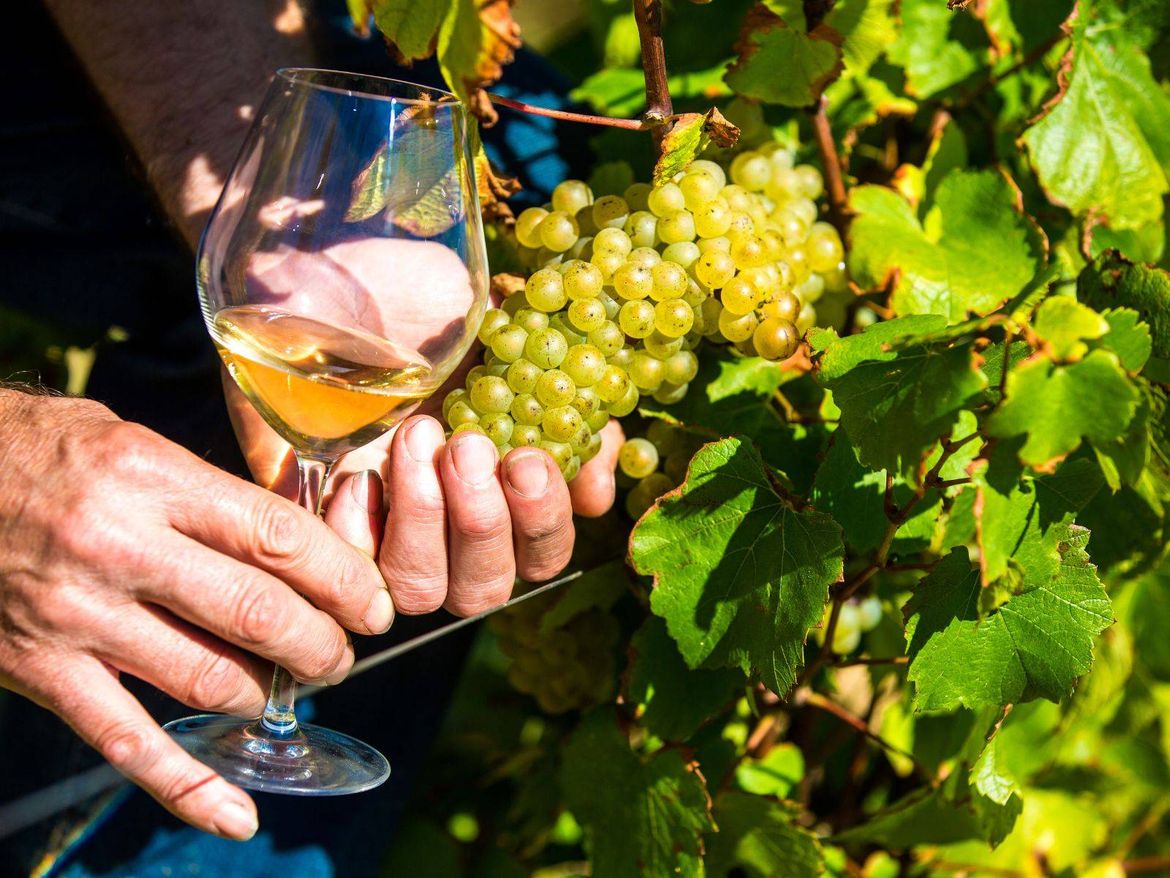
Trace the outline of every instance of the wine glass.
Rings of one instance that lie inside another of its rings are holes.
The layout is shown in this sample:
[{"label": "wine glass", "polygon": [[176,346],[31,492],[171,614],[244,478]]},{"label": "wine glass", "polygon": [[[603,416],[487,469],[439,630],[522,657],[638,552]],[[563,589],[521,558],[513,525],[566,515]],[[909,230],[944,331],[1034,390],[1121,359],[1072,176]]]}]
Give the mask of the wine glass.
[{"label": "wine glass", "polygon": [[[487,304],[487,264],[470,145],[472,123],[464,106],[448,93],[395,80],[334,71],[298,68],[278,70],[205,230],[197,258],[197,283],[205,322],[230,375],[265,421],[293,447],[298,467],[300,505],[319,515],[322,489],[337,458],[387,432],[439,388],[469,350]],[[379,751],[347,735],[296,721],[294,710],[296,680],[277,666],[264,715],[253,721],[211,714],[180,719],[165,727],[182,747],[235,784],[257,790],[308,795],[343,795],[377,786],[389,776],[389,763]]]}]

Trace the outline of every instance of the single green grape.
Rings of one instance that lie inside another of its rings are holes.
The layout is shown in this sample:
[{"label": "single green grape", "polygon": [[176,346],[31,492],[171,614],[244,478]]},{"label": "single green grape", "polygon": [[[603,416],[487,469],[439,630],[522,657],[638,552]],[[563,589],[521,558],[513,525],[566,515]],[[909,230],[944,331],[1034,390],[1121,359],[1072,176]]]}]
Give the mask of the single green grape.
[{"label": "single green grape", "polygon": [[568,441],[575,455],[579,455],[588,448],[592,439],[593,431],[585,421],[580,426],[567,441]]},{"label": "single green grape", "polygon": [[595,251],[590,258],[590,263],[600,270],[604,281],[610,280],[615,272],[625,264],[625,256],[616,252],[610,251],[599,251]]},{"label": "single green grape", "polygon": [[513,430],[510,442],[514,447],[528,447],[537,445],[542,440],[542,432],[538,424],[526,424],[516,423]]},{"label": "single green grape", "polygon": [[560,310],[566,303],[567,297],[564,287],[564,281],[559,271],[553,268],[542,268],[532,274],[526,282],[524,294],[530,308],[549,313]]},{"label": "single green grape", "polygon": [[814,273],[792,290],[793,294],[797,297],[800,303],[812,304],[818,301],[824,294],[826,287],[825,275]]},{"label": "single green grape", "polygon": [[654,327],[665,336],[680,338],[690,331],[694,322],[694,315],[691,306],[680,299],[669,299],[658,303],[655,307]]},{"label": "single green grape", "polygon": [[627,300],[637,300],[644,299],[649,295],[653,285],[653,278],[650,269],[631,261],[627,261],[623,266],[616,271],[613,277],[613,286],[618,295]]},{"label": "single green grape", "polygon": [[526,332],[531,333],[537,330],[546,328],[549,324],[549,317],[547,313],[533,309],[523,308],[516,312],[512,319],[514,324],[523,328]]},{"label": "single green grape", "polygon": [[650,184],[640,182],[636,182],[627,187],[623,193],[623,197],[632,211],[647,210],[648,200],[648,196],[652,188]]},{"label": "single green grape", "polygon": [[811,165],[803,164],[795,167],[794,172],[797,176],[800,189],[799,194],[803,197],[809,199],[819,198],[824,193],[823,177],[819,170]]},{"label": "single green grape", "polygon": [[637,406],[640,399],[640,393],[638,389],[631,381],[625,396],[617,402],[609,405],[609,413],[615,417],[623,417],[631,413]]},{"label": "single green grape", "polygon": [[704,172],[712,176],[717,182],[720,187],[725,186],[727,179],[726,174],[722,166],[715,161],[700,159],[696,159],[686,169],[688,173]]},{"label": "single green grape", "polygon": [[542,245],[539,229],[540,224],[548,214],[548,210],[538,207],[530,207],[521,212],[517,218],[514,230],[517,241],[525,247],[538,248]]},{"label": "single green grape", "polygon": [[485,434],[498,447],[510,442],[514,430],[515,422],[507,413],[490,413],[482,416],[479,423]]},{"label": "single green grape", "polygon": [[613,229],[620,230],[623,226],[630,213],[630,208],[622,197],[615,195],[606,195],[597,199],[592,206],[592,220],[599,230]]},{"label": "single green grape", "polygon": [[685,269],[673,262],[663,261],[651,267],[652,285],[649,295],[654,301],[662,301],[670,299],[681,298],[688,288],[688,276]]},{"label": "single green grape", "polygon": [[730,254],[731,240],[726,234],[717,237],[700,239],[696,244],[703,255],[713,251],[718,251]]},{"label": "single green grape", "polygon": [[585,342],[585,334],[580,332],[572,325],[567,316],[567,312],[559,312],[550,316],[549,329],[559,332],[564,338],[569,348]]},{"label": "single green grape", "polygon": [[623,228],[626,233],[630,238],[633,246],[653,246],[657,238],[657,226],[658,220],[655,215],[645,210],[637,210],[629,216]]},{"label": "single green grape", "polygon": [[794,285],[803,282],[811,274],[811,268],[809,264],[808,253],[807,247],[802,246],[790,248],[784,261],[790,267],[794,281]]},{"label": "single green grape", "polygon": [[545,407],[552,407],[568,405],[576,395],[576,386],[568,374],[559,369],[550,369],[543,373],[537,383],[535,394],[538,401]]},{"label": "single green grape", "polygon": [[585,249],[591,247],[590,243],[593,237],[599,229],[593,219],[592,205],[587,205],[577,210],[573,216],[578,229],[578,239],[568,250],[564,251],[567,258],[581,258],[580,255]]},{"label": "single green grape", "polygon": [[717,177],[701,168],[688,171],[679,182],[679,187],[683,192],[687,210],[694,211],[700,209],[704,205],[715,199],[720,193],[723,185]]},{"label": "single green grape", "polygon": [[879,597],[875,595],[870,595],[857,602],[859,627],[865,632],[871,631],[879,625],[882,619],[883,613],[882,603]]},{"label": "single green grape", "polygon": [[680,350],[665,360],[664,380],[672,384],[679,385],[686,385],[697,376],[699,365],[698,357],[691,350]]},{"label": "single green grape", "polygon": [[583,425],[584,421],[579,412],[570,405],[558,405],[546,409],[541,425],[545,434],[552,439],[559,442],[568,442],[575,432]]},{"label": "single green grape", "polygon": [[792,291],[784,291],[776,295],[762,306],[760,310],[764,318],[774,318],[794,322],[801,308],[801,301]]},{"label": "single green grape", "polygon": [[542,438],[537,446],[549,453],[562,471],[569,463],[574,456],[570,445],[566,442],[546,438]]},{"label": "single green grape", "polygon": [[604,277],[602,271],[596,266],[588,262],[578,260],[574,260],[566,264],[562,272],[565,293],[570,300],[590,299],[596,297],[601,291],[604,284]]},{"label": "single green grape", "polygon": [[470,369],[465,377],[465,387],[469,392],[474,384],[482,377],[488,374],[486,366],[481,363],[474,366]]},{"label": "single green grape", "polygon": [[688,384],[677,385],[664,381],[657,391],[653,395],[653,399],[657,402],[663,405],[672,405],[682,401],[685,397],[689,388]]},{"label": "single green grape", "polygon": [[762,192],[772,176],[773,170],[771,162],[765,157],[753,152],[746,152],[740,154],[733,162],[731,168],[732,178],[735,183],[750,191]]},{"label": "single green grape", "polygon": [[608,404],[614,404],[623,399],[631,384],[630,380],[625,370],[620,367],[608,363],[603,370],[601,376],[594,386],[596,393],[601,400]]},{"label": "single green grape", "polygon": [[593,194],[587,184],[580,180],[568,179],[557,185],[552,192],[551,201],[554,210],[574,214],[580,209],[593,203]]},{"label": "single green grape", "polygon": [[624,220],[623,225],[618,227],[607,227],[600,229],[598,233],[593,240],[594,253],[613,253],[623,256],[627,255],[633,248],[633,244],[628,234],[623,230]]},{"label": "single green grape", "polygon": [[585,421],[592,431],[596,433],[602,430],[609,421],[610,414],[607,408],[603,408],[586,417]]},{"label": "single green grape", "polygon": [[840,609],[832,643],[832,651],[838,654],[846,655],[852,652],[859,646],[861,636],[860,615],[856,606],[850,602],[845,602]]},{"label": "single green grape", "polygon": [[618,324],[624,334],[633,338],[645,338],[655,329],[655,305],[643,299],[627,301],[622,307],[618,317]]},{"label": "single green grape", "polygon": [[[595,457],[600,452],[603,442],[598,430],[594,430],[591,426],[591,436],[587,447],[577,452],[582,465]],[[608,414],[606,418],[608,422]]]},{"label": "single green grape", "polygon": [[718,197],[722,198],[727,204],[732,211],[743,211],[750,206],[753,196],[748,190],[741,186],[733,183],[724,185],[721,190]]},{"label": "single green grape", "polygon": [[628,263],[631,263],[647,269],[651,269],[662,261],[661,254],[653,247],[640,246],[633,249],[626,257]]},{"label": "single green grape", "polygon": [[681,189],[675,183],[669,182],[651,189],[647,199],[648,209],[658,217],[663,217],[685,208],[685,198]]},{"label": "single green grape", "polygon": [[643,340],[643,349],[660,360],[665,360],[683,348],[684,341],[683,337],[669,337],[657,329]]},{"label": "single green grape", "polygon": [[607,320],[614,321],[616,318],[621,306],[621,301],[604,289],[595,299],[601,302],[605,308]]},{"label": "single green grape", "polygon": [[680,447],[681,436],[682,432],[679,428],[668,422],[660,419],[654,419],[647,425],[646,438],[653,443],[661,456],[665,456]]},{"label": "single green grape", "polygon": [[736,268],[734,260],[729,253],[718,250],[711,250],[701,256],[695,265],[695,275],[698,280],[712,290],[720,289],[735,276]]},{"label": "single green grape", "polygon": [[570,405],[578,411],[583,418],[587,419],[603,408],[603,402],[598,394],[595,385],[577,387],[577,393]]},{"label": "single green grape", "polygon": [[578,226],[573,215],[564,211],[553,210],[541,222],[538,228],[542,245],[550,251],[557,253],[562,253],[570,248],[577,240],[580,234]]},{"label": "single green grape", "polygon": [[568,374],[578,388],[590,386],[598,380],[606,365],[605,357],[598,348],[587,343],[571,346],[560,366],[561,370]]},{"label": "single green grape", "polygon": [[810,269],[817,272],[830,271],[843,260],[844,250],[839,236],[835,228],[830,224],[818,222],[813,225],[810,231],[807,242]]},{"label": "single green grape", "polygon": [[657,233],[661,241],[668,244],[691,241],[696,237],[696,229],[692,213],[686,209],[673,212],[659,220],[657,226]]},{"label": "single green grape", "polygon": [[703,327],[703,334],[707,336],[711,336],[719,333],[719,323],[720,317],[724,310],[721,302],[717,299],[713,298],[709,298],[701,304],[700,311],[701,320]]},{"label": "single green grape", "polygon": [[516,423],[522,425],[539,426],[543,418],[544,408],[533,393],[519,393],[514,398],[510,407],[510,413]]},{"label": "single green grape", "polygon": [[692,241],[684,241],[668,245],[662,252],[663,261],[674,263],[686,270],[690,269],[702,255],[698,245]]},{"label": "single green grape", "polygon": [[493,308],[488,310],[485,314],[478,333],[478,338],[480,342],[486,345],[495,331],[510,322],[509,315],[502,310]]},{"label": "single green grape", "polygon": [[447,394],[443,401],[442,408],[442,416],[445,421],[451,408],[458,402],[469,403],[469,392],[464,388],[456,388]]},{"label": "single green grape", "polygon": [[466,432],[475,432],[480,434],[484,434],[483,428],[477,423],[468,422],[460,424],[452,429],[452,435],[455,435]]},{"label": "single green grape", "polygon": [[724,235],[729,241],[740,236],[754,234],[756,224],[750,215],[746,212],[733,210],[731,215],[729,229]]},{"label": "single green grape", "polygon": [[543,369],[553,369],[559,366],[567,353],[569,345],[564,335],[551,327],[547,329],[538,330],[528,335],[524,346],[523,353],[526,358]]},{"label": "single green grape", "polygon": [[492,333],[490,346],[491,351],[505,363],[511,363],[517,361],[524,353],[524,346],[528,340],[528,333],[513,323],[510,323]]},{"label": "single green grape", "polygon": [[571,303],[567,312],[567,317],[571,326],[581,332],[589,333],[607,323],[606,310],[603,304],[595,299],[581,299]]},{"label": "single green grape", "polygon": [[770,360],[781,360],[786,359],[795,353],[799,344],[800,334],[795,324],[791,321],[773,317],[769,317],[758,324],[753,333],[753,343],[760,356]]},{"label": "single green grape", "polygon": [[659,461],[658,449],[649,440],[639,437],[629,439],[619,448],[618,461],[619,467],[628,476],[635,479],[641,479],[656,471]]},{"label": "single green grape", "polygon": [[581,466],[581,461],[579,457],[574,455],[564,467],[561,467],[561,472],[563,477],[566,482],[572,482],[575,477],[579,474]]},{"label": "single green grape", "polygon": [[737,275],[723,287],[720,297],[724,310],[736,316],[750,314],[758,304],[759,298],[759,293],[751,283],[741,275]]},{"label": "single green grape", "polygon": [[515,393],[532,393],[539,378],[544,373],[542,369],[526,359],[520,358],[509,365],[504,377],[510,389]]},{"label": "single green grape", "polygon": [[469,403],[462,401],[458,401],[449,409],[446,419],[449,426],[453,429],[465,424],[478,424],[480,415],[473,409]]},{"label": "single green grape", "polygon": [[733,240],[730,253],[737,267],[741,270],[755,268],[764,264],[766,260],[765,245],[759,236],[753,234],[749,235],[744,234]]},{"label": "single green grape", "polygon": [[476,380],[474,384],[470,389],[470,398],[472,406],[477,410],[484,413],[502,413],[508,411],[515,395],[503,378],[490,375],[484,375]]},{"label": "single green grape", "polygon": [[717,199],[701,206],[693,215],[693,220],[696,233],[700,238],[713,238],[725,235],[731,226],[732,212],[730,206],[722,199]]},{"label": "single green grape", "polygon": [[665,368],[662,362],[645,351],[637,351],[634,356],[628,370],[629,377],[638,390],[651,393],[657,390],[663,379]]},{"label": "single green grape", "polygon": [[751,312],[741,315],[736,314],[725,307],[719,314],[718,323],[718,329],[725,339],[733,343],[744,341],[752,337],[758,323],[755,314]]},{"label": "single green grape", "polygon": [[600,350],[607,359],[624,347],[625,334],[617,324],[610,319],[606,319],[602,324],[588,333],[588,341]]}]

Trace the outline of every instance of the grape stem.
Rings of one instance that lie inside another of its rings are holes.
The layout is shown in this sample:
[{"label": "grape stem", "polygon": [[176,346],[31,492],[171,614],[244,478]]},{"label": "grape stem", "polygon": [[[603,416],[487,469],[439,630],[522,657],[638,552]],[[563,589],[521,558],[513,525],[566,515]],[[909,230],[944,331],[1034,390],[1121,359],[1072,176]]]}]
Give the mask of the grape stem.
[{"label": "grape stem", "polygon": [[640,120],[585,114],[542,107],[516,100],[492,93],[488,93],[488,98],[495,104],[532,115],[579,123],[637,131],[647,130],[647,124]]},{"label": "grape stem", "polygon": [[841,160],[833,135],[827,113],[827,97],[822,94],[811,116],[813,132],[821,157],[827,193],[829,198],[829,218],[844,240],[848,231],[849,220],[848,197],[843,177]]},{"label": "grape stem", "polygon": [[646,106],[643,118],[652,129],[656,145],[660,145],[667,122],[673,114],[673,107],[668,85],[664,46],[662,36],[662,0],[632,0],[633,12],[639,35],[645,84]]},{"label": "grape stem", "polygon": [[806,689],[796,691],[793,701],[796,705],[812,707],[830,714],[846,724],[885,750],[910,760],[920,774],[928,779],[930,775],[923,764],[912,754],[893,744],[871,730],[865,721],[819,693]]}]

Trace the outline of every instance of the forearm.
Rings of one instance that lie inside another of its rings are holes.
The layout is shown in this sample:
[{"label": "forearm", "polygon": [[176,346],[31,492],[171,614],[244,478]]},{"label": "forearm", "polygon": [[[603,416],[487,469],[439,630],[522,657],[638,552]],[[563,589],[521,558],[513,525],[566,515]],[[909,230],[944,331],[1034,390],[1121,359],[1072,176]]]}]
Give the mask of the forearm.
[{"label": "forearm", "polygon": [[138,155],[166,211],[191,246],[195,245],[274,68],[312,63],[311,52],[295,0],[158,0],[146,3],[135,0],[45,0],[55,20]]}]

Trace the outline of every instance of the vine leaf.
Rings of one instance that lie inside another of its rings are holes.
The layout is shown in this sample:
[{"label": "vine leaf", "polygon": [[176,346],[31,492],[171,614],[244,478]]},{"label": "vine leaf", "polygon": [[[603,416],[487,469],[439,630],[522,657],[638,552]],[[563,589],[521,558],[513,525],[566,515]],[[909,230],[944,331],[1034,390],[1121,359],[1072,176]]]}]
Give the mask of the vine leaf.
[{"label": "vine leaf", "polygon": [[1044,300],[1036,311],[1032,324],[1038,336],[1049,343],[1054,358],[1060,361],[1080,360],[1087,352],[1088,346],[1084,340],[1099,339],[1108,332],[1110,327],[1107,321],[1097,312],[1067,296],[1053,296]]},{"label": "vine leaf", "polygon": [[855,78],[865,74],[879,57],[897,37],[897,30],[893,13],[894,0],[838,0],[824,19],[825,24],[843,35],[842,51],[846,74]]},{"label": "vine leaf", "polygon": [[989,435],[1003,438],[1026,435],[1027,440],[1018,452],[1023,462],[1043,471],[1050,471],[1085,439],[1096,445],[1114,442],[1124,435],[1137,409],[1139,393],[1121,367],[1116,354],[1099,349],[1072,365],[1059,365],[1043,358],[1035,359],[1009,371],[1004,401],[987,421]]},{"label": "vine leaf", "polygon": [[979,571],[970,563],[965,547],[953,549],[931,574],[920,580],[905,608],[909,664],[908,677],[915,685],[915,710],[933,711],[1003,705],[1042,698],[1056,702],[1070,694],[1077,678],[1088,672],[1092,664],[1093,639],[1113,623],[1109,599],[1085,550],[1089,534],[1083,527],[1063,527],[1059,547],[1061,562],[1056,576],[1014,596],[989,615],[981,619],[979,609],[981,587]]},{"label": "vine leaf", "polygon": [[1013,569],[1027,581],[1038,582],[1053,578],[1060,569],[1060,545],[1064,527],[1072,523],[1077,513],[1089,503],[1102,486],[1102,475],[1092,461],[1084,458],[1066,462],[1054,473],[1035,476],[1026,475],[1018,457],[1018,441],[998,443],[987,460],[977,462],[972,470],[976,489],[975,516],[983,584],[990,585]]},{"label": "vine leaf", "polygon": [[728,121],[717,108],[712,108],[704,114],[690,113],[674,116],[671,126],[662,140],[660,156],[656,163],[653,174],[654,184],[661,184],[669,181],[677,174],[685,169],[711,142],[724,149],[735,145],[741,130]]},{"label": "vine leaf", "polygon": [[1106,216],[1112,229],[1135,229],[1162,218],[1164,196],[1170,189],[1170,131],[1164,121],[1170,117],[1170,99],[1152,75],[1149,62],[1138,46],[1130,42],[1123,27],[1095,27],[1092,7],[1082,4],[1080,11],[1065,27],[1073,39],[1062,65],[1059,90],[1042,117],[1022,135],[1041,185],[1050,199],[1080,216],[1090,213]]},{"label": "vine leaf", "polygon": [[[1135,310],[1150,330],[1152,358],[1146,369],[1152,379],[1164,382],[1170,380],[1170,274],[1161,269],[1132,263],[1115,251],[1107,251],[1093,264],[1084,269],[1078,279],[1077,293],[1080,300],[1099,310],[1115,307],[1126,307]],[[1129,368],[1126,358],[1122,356],[1122,362]]]},{"label": "vine leaf", "polygon": [[851,191],[851,208],[856,215],[851,228],[850,270],[859,285],[877,289],[893,282],[892,306],[899,315],[929,313],[943,315],[953,322],[961,320],[970,312],[985,315],[1025,288],[1043,266],[1045,244],[1042,234],[1020,211],[1019,192],[1010,180],[994,171],[953,171],[940,183],[924,223],[920,223],[909,203],[893,190],[874,185],[858,186]]},{"label": "vine leaf", "polygon": [[735,775],[737,785],[746,792],[762,796],[786,797],[803,779],[805,772],[805,764],[802,752],[795,744],[786,743],[773,746],[766,755],[758,759],[747,759],[741,762],[736,769]]},{"label": "vine leaf", "polygon": [[822,349],[818,364],[818,380],[833,392],[833,400],[841,412],[841,426],[858,451],[859,462],[873,470],[885,469],[902,476],[914,473],[924,453],[952,427],[960,411],[988,385],[970,344],[920,344],[917,339],[946,328],[947,319],[936,315],[919,315],[874,324],[862,333],[841,339],[831,332],[815,333],[812,342]]},{"label": "vine leaf", "polygon": [[762,680],[773,691],[782,695],[794,685],[808,629],[820,619],[830,585],[841,578],[844,550],[839,526],[827,515],[810,509],[796,511],[775,489],[757,450],[743,439],[731,438],[705,446],[693,457],[685,484],[659,500],[636,526],[630,540],[632,564],[639,573],[656,577],[650,609],[665,622],[689,668],[737,667]]},{"label": "vine leaf", "polygon": [[984,66],[988,47],[987,37],[980,25],[967,17],[953,15],[944,4],[933,0],[902,0],[900,7],[902,27],[898,40],[888,50],[889,60],[906,70],[906,93],[922,98],[931,97],[965,80]]},{"label": "vine leaf", "polygon": [[781,875],[791,878],[813,878],[824,873],[824,858],[819,844],[814,834],[795,823],[800,810],[797,806],[742,793],[728,792],[720,796],[715,806],[714,817],[720,831],[708,838],[709,852],[705,860],[707,878],[724,878],[731,872],[747,878],[770,878]]},{"label": "vine leaf", "polygon": [[652,733],[666,740],[682,741],[691,737],[703,722],[722,708],[744,683],[743,675],[734,669],[688,670],[662,619],[650,615],[634,635],[630,645],[631,657],[626,686],[629,702],[643,706],[639,720]]},{"label": "vine leaf", "polygon": [[1141,370],[1148,360],[1152,351],[1152,338],[1148,325],[1141,321],[1141,317],[1135,310],[1128,308],[1117,308],[1104,310],[1101,315],[1108,325],[1108,330],[1100,340],[1100,346],[1117,355],[1123,368],[1130,373],[1135,373]]},{"label": "vine leaf", "polygon": [[777,4],[756,3],[745,16],[739,38],[733,48],[735,58],[725,75],[726,82],[738,95],[792,107],[804,107],[815,103],[829,84],[839,77],[843,69],[842,35],[824,22],[806,32],[802,14],[798,18],[785,8],[791,21],[787,21],[768,6]]},{"label": "vine leaf", "polygon": [[568,808],[590,829],[591,873],[596,878],[672,875],[694,878],[702,876],[703,833],[714,829],[705,782],[696,765],[685,760],[678,750],[662,750],[645,761],[632,751],[609,710],[597,710],[583,720],[564,749],[561,783]]}]

